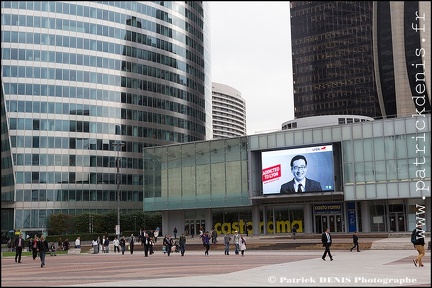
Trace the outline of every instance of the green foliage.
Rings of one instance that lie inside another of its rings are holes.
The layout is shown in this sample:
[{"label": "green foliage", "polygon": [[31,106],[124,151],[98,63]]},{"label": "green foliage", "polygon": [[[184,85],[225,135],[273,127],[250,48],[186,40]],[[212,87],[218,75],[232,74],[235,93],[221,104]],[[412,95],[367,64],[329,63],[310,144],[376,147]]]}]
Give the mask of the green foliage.
[{"label": "green foliage", "polygon": [[[98,236],[105,235],[109,235],[112,239],[115,234],[115,227],[117,223],[117,211],[112,211],[102,214],[85,213],[76,215],[62,214],[54,214],[50,215],[48,229],[49,235],[47,240],[51,242],[57,242],[59,237],[68,238],[72,246],[77,236],[80,236],[82,241],[89,241]],[[150,212],[136,211],[134,212],[120,215],[120,219],[121,235],[128,235],[132,234],[137,235],[140,229],[152,230],[159,226],[162,227],[162,216],[160,212]]]},{"label": "green foliage", "polygon": [[65,214],[53,214],[49,216],[49,225],[50,229],[49,229],[52,234],[57,234],[61,235],[62,234],[69,233],[74,230],[74,223],[73,219],[74,217],[73,215]]}]

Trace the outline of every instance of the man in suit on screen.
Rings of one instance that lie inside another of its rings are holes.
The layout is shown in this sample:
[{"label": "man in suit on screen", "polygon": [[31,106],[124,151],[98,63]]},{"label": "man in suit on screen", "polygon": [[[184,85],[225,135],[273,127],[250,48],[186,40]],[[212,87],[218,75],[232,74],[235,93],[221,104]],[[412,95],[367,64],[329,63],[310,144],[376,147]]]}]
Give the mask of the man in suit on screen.
[{"label": "man in suit on screen", "polygon": [[307,167],[307,160],[305,156],[301,155],[295,155],[291,160],[290,164],[291,168],[291,173],[292,171],[294,177],[292,180],[281,185],[280,194],[290,194],[306,192],[315,191],[322,191],[320,182],[307,178],[306,179]]}]

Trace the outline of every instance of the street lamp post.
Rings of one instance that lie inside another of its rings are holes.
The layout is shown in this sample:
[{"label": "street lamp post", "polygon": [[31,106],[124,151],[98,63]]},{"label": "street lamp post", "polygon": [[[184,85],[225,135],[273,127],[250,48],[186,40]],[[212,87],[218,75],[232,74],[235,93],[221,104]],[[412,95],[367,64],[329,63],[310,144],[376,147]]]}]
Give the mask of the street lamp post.
[{"label": "street lamp post", "polygon": [[93,233],[93,222],[94,216],[89,214],[89,233]]},{"label": "street lamp post", "polygon": [[41,232],[42,230],[41,235],[44,235],[45,219],[45,218],[43,215],[41,218]]},{"label": "street lamp post", "polygon": [[117,239],[120,239],[120,179],[121,181],[119,170],[120,172],[120,163],[119,152],[121,148],[126,144],[122,142],[116,142],[112,144],[114,145],[112,146],[116,147],[117,152],[116,159],[116,171],[117,197],[117,221],[118,231],[116,228],[117,235]]},{"label": "street lamp post", "polygon": [[135,234],[137,230],[136,229],[136,222],[137,216],[132,216],[134,217],[134,221],[135,225],[134,224],[135,230]]}]

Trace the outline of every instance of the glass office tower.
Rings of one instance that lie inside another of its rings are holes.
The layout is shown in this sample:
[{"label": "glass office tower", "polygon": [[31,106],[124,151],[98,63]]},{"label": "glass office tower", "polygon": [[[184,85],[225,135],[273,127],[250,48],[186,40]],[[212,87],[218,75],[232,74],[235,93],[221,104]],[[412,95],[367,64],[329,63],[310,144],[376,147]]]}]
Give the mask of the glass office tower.
[{"label": "glass office tower", "polygon": [[361,115],[374,118],[403,117],[409,116],[419,111],[431,113],[431,88],[430,77],[427,77],[431,61],[427,51],[430,51],[430,2],[426,1],[291,1],[291,26],[293,61],[294,101],[296,118],[310,117],[320,115]]},{"label": "glass office tower", "polygon": [[[146,147],[201,140],[212,136],[210,64],[209,55],[210,47],[205,4],[198,1],[189,2],[117,1],[74,2],[50,1],[1,1],[1,59],[4,102],[15,181],[13,200],[2,191],[2,207],[15,219],[12,227],[2,227],[2,232],[14,228],[24,231],[42,231],[47,228],[49,214],[57,213],[78,214],[87,212],[104,213],[117,208],[117,193],[120,193],[120,204],[122,213],[132,210],[143,210],[143,184],[147,181],[143,176],[142,149]],[[117,164],[120,172],[120,184],[117,190]],[[2,150],[7,141],[3,141],[2,128]]]}]

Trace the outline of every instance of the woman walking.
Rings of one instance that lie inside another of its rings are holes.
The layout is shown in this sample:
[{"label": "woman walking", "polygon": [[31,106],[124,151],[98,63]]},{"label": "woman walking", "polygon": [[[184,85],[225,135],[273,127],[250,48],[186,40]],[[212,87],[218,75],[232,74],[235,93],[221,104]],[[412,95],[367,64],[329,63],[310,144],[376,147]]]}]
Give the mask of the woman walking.
[{"label": "woman walking", "polygon": [[246,249],[246,242],[244,238],[243,239],[243,235],[240,236],[239,244],[239,248],[241,252],[241,254],[244,258],[244,252]]}]

